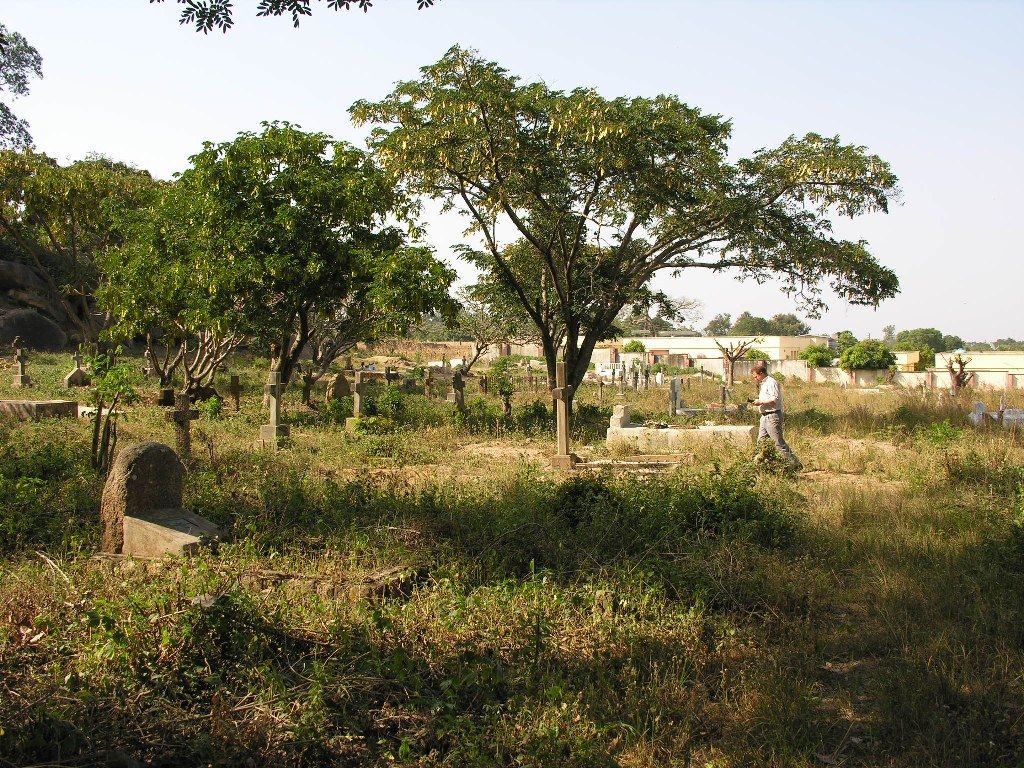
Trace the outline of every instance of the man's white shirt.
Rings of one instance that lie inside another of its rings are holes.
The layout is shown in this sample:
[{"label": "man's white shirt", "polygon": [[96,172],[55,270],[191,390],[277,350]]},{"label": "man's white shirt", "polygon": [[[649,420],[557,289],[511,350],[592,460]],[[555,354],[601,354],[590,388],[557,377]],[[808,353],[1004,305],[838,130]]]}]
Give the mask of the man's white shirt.
[{"label": "man's white shirt", "polygon": [[781,389],[779,383],[775,378],[768,376],[761,382],[759,391],[758,400],[762,402],[769,401],[775,401],[771,406],[760,405],[759,409],[761,413],[768,411],[782,410],[782,400]]}]

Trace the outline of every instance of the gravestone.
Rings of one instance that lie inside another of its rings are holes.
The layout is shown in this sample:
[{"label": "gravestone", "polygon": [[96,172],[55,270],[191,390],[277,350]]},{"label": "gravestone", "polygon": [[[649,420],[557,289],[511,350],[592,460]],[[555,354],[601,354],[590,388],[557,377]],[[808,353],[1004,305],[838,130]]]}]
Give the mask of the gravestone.
[{"label": "gravestone", "polygon": [[603,391],[605,385],[603,379],[598,379],[598,397],[599,403],[603,403]]},{"label": "gravestone", "polygon": [[640,372],[638,368],[634,368],[632,372],[632,382],[634,391],[639,391],[639,386]]},{"label": "gravestone", "polygon": [[325,397],[325,402],[329,402],[333,400],[339,400],[344,397],[351,395],[351,388],[343,371],[332,376],[328,379]]},{"label": "gravestone", "polygon": [[15,349],[15,357],[18,367],[18,372],[13,379],[12,386],[16,388],[32,386],[31,378],[27,373],[26,365],[27,363],[27,356],[23,348],[19,347]]},{"label": "gravestone", "polygon": [[34,401],[20,400],[0,400],[0,416],[12,417],[24,421],[30,420],[36,421],[42,418],[69,418],[73,419],[78,417],[80,408],[76,401],[60,400]]},{"label": "gravestone", "polygon": [[290,426],[282,424],[280,420],[281,400],[283,395],[284,387],[280,379],[280,372],[273,371],[269,374],[267,383],[264,388],[264,392],[269,404],[269,423],[260,426],[260,444],[261,448],[279,449],[290,433]]},{"label": "gravestone", "polygon": [[651,371],[650,366],[645,366],[643,374],[643,387],[645,390],[649,388],[651,375]]},{"label": "gravestone", "polygon": [[82,356],[80,352],[76,352],[74,359],[75,361],[75,369],[66,376],[63,381],[65,388],[87,387],[91,385],[91,381],[89,377],[82,368]]},{"label": "gravestone", "polygon": [[164,415],[167,420],[174,423],[178,453],[187,459],[190,455],[190,422],[198,418],[199,414],[198,410],[190,409],[190,398],[188,394],[182,393],[177,395],[174,411]]},{"label": "gravestone", "polygon": [[552,396],[556,403],[557,453],[551,460],[551,466],[556,469],[570,470],[580,459],[569,451],[569,402],[572,392],[572,387],[567,384],[565,362],[559,360],[556,364],[556,386],[552,391]]},{"label": "gravestone", "polygon": [[242,389],[240,382],[240,377],[237,375],[231,375],[230,379],[229,392],[233,400],[234,408],[237,413],[240,409],[240,397]]},{"label": "gravestone", "polygon": [[679,399],[679,394],[680,382],[678,377],[673,377],[669,383],[669,393],[668,414],[671,418],[677,416],[677,410]]},{"label": "gravestone", "polygon": [[631,424],[630,406],[623,404],[617,404],[614,408],[609,424],[610,427],[627,427]]},{"label": "gravestone", "polygon": [[460,412],[465,412],[465,383],[461,371],[457,371],[453,376],[451,382],[451,389],[447,397],[447,402],[454,403]]},{"label": "gravestone", "polygon": [[487,374],[483,374],[480,376],[479,383],[480,393],[484,395],[488,395],[489,385],[489,380]]},{"label": "gravestone", "polygon": [[157,404],[162,407],[174,407],[176,403],[175,391],[173,387],[160,387]]},{"label": "gravestone", "polygon": [[664,385],[664,373],[660,370],[655,376],[655,380],[656,386],[660,387]]},{"label": "gravestone", "polygon": [[172,448],[159,443],[147,442],[132,446],[120,452],[109,474],[103,490],[100,512],[102,532],[102,552],[131,555],[139,557],[160,557],[167,554],[192,554],[206,540],[220,538],[220,528],[210,521],[181,508],[181,490],[184,466]]},{"label": "gravestone", "polygon": [[361,370],[354,373],[354,385],[352,389],[353,405],[353,416],[346,420],[346,428],[353,429],[357,426],[359,420],[362,416],[363,399],[365,395],[366,385],[364,378],[364,374]]}]

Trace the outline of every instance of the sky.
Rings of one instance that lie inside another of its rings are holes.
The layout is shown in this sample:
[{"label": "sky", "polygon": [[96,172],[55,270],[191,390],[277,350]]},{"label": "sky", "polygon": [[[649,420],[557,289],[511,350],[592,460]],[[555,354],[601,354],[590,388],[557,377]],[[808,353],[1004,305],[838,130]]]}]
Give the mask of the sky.
[{"label": "sky", "polygon": [[[889,162],[900,179],[902,198],[888,213],[836,220],[836,232],[846,239],[867,240],[875,257],[898,274],[902,292],[876,309],[852,306],[832,296],[827,314],[808,321],[815,333],[850,329],[859,337],[881,337],[883,327],[934,327],[972,341],[1024,336],[1021,187],[1024,160],[1024,0],[954,2],[810,0],[442,0],[419,12],[414,0],[377,0],[370,13],[334,11],[314,0],[314,14],[295,30],[287,18],[256,18],[257,0],[235,0],[236,25],[229,33],[204,35],[177,23],[180,6],[173,0],[2,0],[0,22],[24,35],[43,57],[44,77],[10,106],[29,123],[37,148],[65,163],[96,151],[170,179],[206,141],[229,141],[240,131],[258,131],[262,120],[284,120],[364,146],[366,130],[352,127],[347,110],[356,99],[381,99],[401,80],[415,79],[421,66],[435,62],[454,44],[474,49],[527,81],[542,80],[554,88],[593,87],[607,97],[675,94],[687,103],[733,121],[730,155],[735,159],[811,131],[863,145]],[[656,277],[656,287],[704,302],[702,324],[718,313],[768,315],[797,309],[775,283],[759,285],[724,275],[684,275]],[[426,207],[427,241],[469,281],[471,268],[457,262],[451,247],[463,240],[461,218]]]}]

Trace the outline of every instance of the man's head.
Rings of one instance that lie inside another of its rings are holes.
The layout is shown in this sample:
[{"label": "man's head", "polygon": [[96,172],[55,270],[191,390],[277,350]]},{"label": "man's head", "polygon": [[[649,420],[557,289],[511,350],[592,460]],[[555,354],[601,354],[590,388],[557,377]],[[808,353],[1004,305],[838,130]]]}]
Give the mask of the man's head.
[{"label": "man's head", "polygon": [[766,363],[762,361],[758,361],[753,367],[752,374],[755,380],[760,383],[762,381],[768,376],[768,372]]}]

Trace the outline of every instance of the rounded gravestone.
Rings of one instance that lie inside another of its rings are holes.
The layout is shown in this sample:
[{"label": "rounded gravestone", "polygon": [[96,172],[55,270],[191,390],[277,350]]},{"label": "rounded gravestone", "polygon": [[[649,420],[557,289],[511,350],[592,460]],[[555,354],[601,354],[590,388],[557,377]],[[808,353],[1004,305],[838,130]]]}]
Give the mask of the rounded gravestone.
[{"label": "rounded gravestone", "polygon": [[26,348],[54,352],[62,350],[67,342],[67,337],[64,331],[55,323],[41,314],[31,309],[16,309],[0,315],[0,345],[9,346],[16,338],[20,339],[19,344]]},{"label": "rounded gravestone", "polygon": [[155,442],[144,442],[125,449],[117,457],[106,481],[102,496],[100,514],[102,529],[102,552],[121,553],[124,542],[124,516],[143,517],[150,511],[181,508],[181,492],[184,467],[174,450],[163,444]]}]

